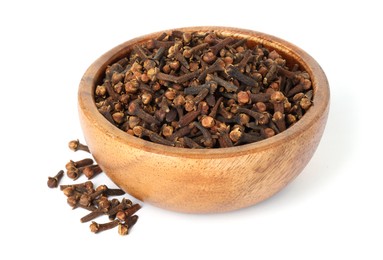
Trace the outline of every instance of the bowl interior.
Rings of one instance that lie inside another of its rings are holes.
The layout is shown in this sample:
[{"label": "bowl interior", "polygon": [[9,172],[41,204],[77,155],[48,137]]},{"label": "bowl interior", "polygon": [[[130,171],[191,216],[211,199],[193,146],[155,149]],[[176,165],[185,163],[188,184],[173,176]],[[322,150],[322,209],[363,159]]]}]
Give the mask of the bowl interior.
[{"label": "bowl interior", "polygon": [[[257,150],[261,150],[271,146],[277,145],[282,142],[287,138],[292,138],[309,127],[327,110],[329,103],[329,91],[327,79],[323,71],[317,62],[308,54],[298,47],[282,39],[262,33],[243,29],[223,27],[193,27],[189,28],[179,28],[174,30],[193,32],[215,31],[225,36],[229,36],[237,38],[248,38],[247,44],[250,47],[261,44],[269,49],[270,51],[275,50],[283,56],[289,67],[294,64],[298,64],[301,70],[307,71],[311,78],[313,90],[313,105],[298,122],[284,131],[270,138],[258,142],[227,148],[203,149],[189,149],[173,147],[166,147],[166,151],[164,151],[164,146],[131,136],[114,126],[103,117],[97,110],[94,100],[94,92],[96,85],[101,84],[107,66],[127,56],[132,50],[134,45],[146,42],[150,39],[158,37],[163,31],[139,37],[128,41],[117,46],[106,53],[95,62],[91,66],[85,74],[79,90],[80,106],[91,111],[95,124],[104,128],[106,132],[111,133],[123,142],[152,152],[162,154],[165,152],[170,154],[195,157],[216,156],[227,156],[234,152],[237,153],[251,153]],[[170,30],[166,32],[174,31]]]}]

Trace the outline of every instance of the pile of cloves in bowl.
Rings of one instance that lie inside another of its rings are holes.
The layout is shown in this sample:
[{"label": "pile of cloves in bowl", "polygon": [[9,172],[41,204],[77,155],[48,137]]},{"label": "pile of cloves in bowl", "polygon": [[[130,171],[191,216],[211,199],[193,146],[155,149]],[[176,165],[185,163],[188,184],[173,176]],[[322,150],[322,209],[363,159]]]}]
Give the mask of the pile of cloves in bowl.
[{"label": "pile of cloves in bowl", "polygon": [[95,103],[100,113],[112,124],[129,134],[146,140],[165,145],[188,148],[220,148],[236,146],[260,141],[278,134],[295,124],[312,105],[313,97],[312,83],[309,74],[292,61],[288,62],[280,53],[245,38],[238,38],[213,31],[207,32],[184,32],[175,30],[169,33],[163,33],[157,38],[135,45],[128,55],[107,66],[104,75],[94,91]]},{"label": "pile of cloves in bowl", "polygon": [[[55,188],[60,187],[60,189],[67,198],[67,202],[72,209],[81,208],[90,212],[80,219],[81,223],[91,222],[89,227],[91,232],[97,233],[117,227],[119,235],[127,235],[132,227],[137,221],[139,217],[135,214],[141,207],[138,203],[135,204],[130,200],[126,198],[119,199],[115,198],[110,199],[110,197],[122,196],[126,193],[120,189],[113,189],[109,188],[105,185],[100,185],[95,187],[91,179],[102,172],[101,168],[90,158],[86,158],[78,161],[74,161],[70,160],[65,166],[66,170],[66,176],[72,180],[76,180],[83,174],[88,180],[82,183],[59,185],[64,175],[64,170],[60,170],[54,177],[48,177],[47,184],[49,188]],[[88,147],[77,140],[69,141],[69,148],[74,151],[82,150],[89,153]],[[93,220],[104,215],[108,216],[109,222],[103,223],[99,223]]]},{"label": "pile of cloves in bowl", "polygon": [[[313,104],[313,93],[312,84],[309,74],[293,61],[288,61],[278,52],[244,38],[228,36],[216,31],[202,32],[184,32],[175,30],[169,33],[163,33],[156,38],[135,45],[127,55],[108,65],[103,76],[95,87],[94,100],[98,111],[112,124],[128,134],[163,145],[186,148],[223,148],[248,144],[269,138],[287,129],[300,120]],[[124,195],[121,189],[111,189],[104,185],[95,186],[91,179],[103,171],[90,157],[79,161],[69,161],[66,166],[66,176],[76,181],[82,174],[89,180],[85,182],[59,186],[67,198],[68,204],[73,208],[82,208],[88,210],[88,214],[81,218],[81,222],[91,222],[90,230],[95,233],[117,227],[120,235],[126,235],[139,218],[135,214],[141,207],[124,197],[121,201],[110,197]],[[53,188],[57,187],[65,172],[61,170],[56,176],[48,178],[48,187]],[[88,147],[76,141],[69,142],[69,148],[75,151],[82,150],[89,153]],[[106,214],[110,220],[106,223],[96,223],[94,219]]]}]

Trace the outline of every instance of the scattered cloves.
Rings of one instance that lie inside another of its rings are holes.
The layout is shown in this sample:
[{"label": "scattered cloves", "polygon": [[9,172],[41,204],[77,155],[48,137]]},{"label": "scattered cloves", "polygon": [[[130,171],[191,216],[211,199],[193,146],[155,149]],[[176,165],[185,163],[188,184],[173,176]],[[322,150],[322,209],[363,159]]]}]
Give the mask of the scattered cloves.
[{"label": "scattered cloves", "polygon": [[101,173],[102,171],[102,170],[99,165],[92,165],[84,167],[82,171],[85,176],[89,179],[91,179],[95,176]]},{"label": "scattered cloves", "polygon": [[105,192],[103,193],[107,196],[120,196],[125,194],[125,192],[123,190],[119,189],[113,189],[109,188],[105,185],[101,185],[96,188],[96,191],[101,190]]},{"label": "scattered cloves", "polygon": [[120,222],[119,220],[113,220],[113,221],[101,224],[98,223],[93,221],[91,225],[90,226],[90,231],[94,233],[97,233],[117,227]]},{"label": "scattered cloves", "polygon": [[66,188],[71,187],[79,189],[83,189],[83,188],[87,190],[93,190],[93,183],[91,181],[87,181],[83,183],[74,184],[70,185],[60,185],[60,190],[64,190]]},{"label": "scattered cloves", "polygon": [[119,223],[118,226],[118,233],[121,235],[126,235],[130,232],[129,231],[134,225],[137,221],[138,220],[138,216],[136,215],[134,215],[130,217],[123,223]]},{"label": "scattered cloves", "polygon": [[[119,233],[124,235],[128,234],[128,230],[134,225],[138,218],[138,216],[133,215],[142,207],[138,204],[134,204],[128,199],[124,198],[120,201],[115,198],[109,201],[108,197],[113,196],[120,196],[125,194],[124,190],[110,188],[105,185],[100,185],[95,189],[92,181],[85,181],[87,182],[67,185],[60,185],[60,189],[67,198],[67,202],[72,209],[81,208],[91,211],[87,215],[83,216],[80,220],[82,223],[91,221],[103,215],[107,215],[111,222],[100,224],[94,221],[90,225],[91,232],[97,233],[116,227],[120,224]],[[91,178],[102,172],[101,168],[97,165],[93,165],[93,159],[89,158],[85,158],[85,159],[77,161],[70,160],[66,165],[69,173],[69,177],[73,177],[78,178],[78,172],[84,173],[86,177]],[[65,172],[61,170],[53,177],[48,177],[48,187],[53,188],[58,187],[59,182]],[[77,141],[71,141],[68,145],[75,150],[82,149],[87,146],[81,144]],[[116,218],[117,212],[119,215],[117,219]],[[124,217],[121,216],[122,213]]]},{"label": "scattered cloves", "polygon": [[72,168],[79,168],[87,166],[93,164],[93,160],[90,158],[86,158],[78,161],[74,161],[70,160],[65,166],[67,170],[70,170]]},{"label": "scattered cloves", "polygon": [[58,187],[58,185],[60,181],[64,174],[64,172],[65,171],[61,170],[53,177],[48,177],[47,186],[50,188],[54,188]]},{"label": "scattered cloves", "polygon": [[80,219],[81,223],[89,222],[90,221],[96,218],[105,214],[106,214],[107,210],[105,209],[97,209],[93,211],[86,215]]},{"label": "scattered cloves", "polygon": [[85,145],[80,143],[79,140],[73,140],[69,142],[68,145],[71,150],[76,152],[76,151],[80,150],[90,153],[88,146]]}]

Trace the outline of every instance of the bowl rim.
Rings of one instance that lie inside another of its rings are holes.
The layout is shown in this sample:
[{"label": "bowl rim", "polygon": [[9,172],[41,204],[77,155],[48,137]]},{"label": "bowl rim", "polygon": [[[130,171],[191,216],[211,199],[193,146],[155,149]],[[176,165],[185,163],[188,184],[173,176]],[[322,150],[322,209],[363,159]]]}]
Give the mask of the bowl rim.
[{"label": "bowl rim", "polygon": [[[91,122],[93,127],[96,127],[107,135],[121,143],[149,152],[163,155],[192,158],[206,158],[229,157],[263,151],[299,137],[301,133],[308,129],[318,120],[323,116],[328,113],[330,100],[330,95],[329,84],[325,74],[318,62],[302,49],[291,43],[275,36],[252,30],[232,27],[208,26],[198,26],[196,27],[185,27],[169,29],[156,32],[137,37],[124,42],[116,46],[105,53],[92,63],[86,71],[81,79],[78,90],[78,110]],[[106,66],[110,64],[130,52],[134,44],[137,44],[156,37],[165,32],[169,33],[174,30],[193,32],[198,31],[214,31],[237,37],[247,37],[254,41],[265,46],[270,49],[273,49],[288,56],[298,62],[301,67],[308,72],[311,78],[314,94],[313,104],[301,119],[295,124],[284,131],[270,138],[253,143],[232,147],[224,148],[202,149],[196,149],[173,147],[158,144],[130,135],[113,125],[98,112],[94,100],[94,91],[97,81],[105,70]]]}]

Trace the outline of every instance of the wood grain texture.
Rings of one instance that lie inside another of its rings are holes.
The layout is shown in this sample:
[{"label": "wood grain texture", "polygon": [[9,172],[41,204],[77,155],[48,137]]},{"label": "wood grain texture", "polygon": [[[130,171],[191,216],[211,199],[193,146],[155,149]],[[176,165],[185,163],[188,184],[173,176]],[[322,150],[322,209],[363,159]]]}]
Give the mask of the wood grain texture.
[{"label": "wood grain texture", "polygon": [[133,196],[141,200],[166,209],[184,212],[197,213],[224,212],[250,206],[266,199],[282,189],[300,173],[310,160],[318,145],[325,127],[329,110],[330,95],[328,82],[322,69],[312,57],[296,46],[281,39],[263,33],[235,28],[219,27],[192,27],[176,29],[190,32],[212,30],[236,37],[247,37],[251,42],[264,44],[267,48],[278,50],[289,62],[297,62],[310,74],[314,91],[314,104],[303,117],[295,125],[283,132],[269,139],[254,143],[231,148],[203,149],[195,150],[163,146],[128,135],[108,122],[97,110],[93,98],[94,89],[107,65],[127,55],[135,44],[157,37],[161,32],[151,34],[128,41],[110,50],[94,62],[85,73],[80,83],[78,95],[79,116],[85,139],[96,161],[110,178],[120,187]]}]

